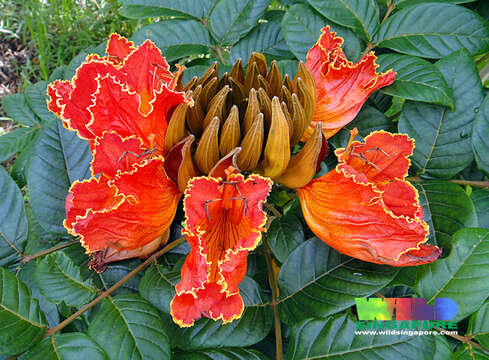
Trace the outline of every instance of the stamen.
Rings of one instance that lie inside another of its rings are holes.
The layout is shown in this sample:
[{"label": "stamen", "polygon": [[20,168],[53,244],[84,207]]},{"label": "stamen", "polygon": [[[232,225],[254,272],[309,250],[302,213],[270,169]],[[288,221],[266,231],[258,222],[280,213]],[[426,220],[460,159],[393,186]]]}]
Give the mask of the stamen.
[{"label": "stamen", "polygon": [[221,201],[224,199],[212,199],[210,200],[206,200],[205,203],[205,210],[208,221],[210,221],[210,216],[208,206],[209,203],[218,202],[216,201]]},{"label": "stamen", "polygon": [[231,200],[243,200],[244,204],[244,215],[247,216],[247,198],[242,196],[241,197],[241,193],[240,196],[235,197],[228,199]]},{"label": "stamen", "polygon": [[390,155],[382,149],[379,147],[375,147],[377,148],[372,148],[365,151],[365,153],[367,153],[373,151],[378,151],[385,155],[386,157],[390,158]]},{"label": "stamen", "polygon": [[368,160],[362,153],[350,153],[351,156],[356,157],[362,159],[365,163],[365,164],[370,166],[374,168],[378,171],[380,171],[380,168],[376,165]]},{"label": "stamen", "polygon": [[354,139],[358,134],[358,132],[357,128],[353,128],[355,129],[350,130],[350,137],[345,151],[348,157],[352,152],[354,148],[352,146]]}]

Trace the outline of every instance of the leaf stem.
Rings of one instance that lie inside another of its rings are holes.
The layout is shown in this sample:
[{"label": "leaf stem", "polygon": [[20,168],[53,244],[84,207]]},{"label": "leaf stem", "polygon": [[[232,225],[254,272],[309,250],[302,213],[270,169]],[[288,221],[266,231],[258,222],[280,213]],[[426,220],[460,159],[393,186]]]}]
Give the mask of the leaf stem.
[{"label": "leaf stem", "polygon": [[[446,181],[454,183],[461,185],[469,185],[475,187],[485,188],[489,188],[489,180],[481,181],[464,180],[456,179],[450,179],[448,180],[444,180]],[[417,176],[416,176],[414,177],[408,177],[407,179],[408,181],[419,182],[424,180]]]},{"label": "leaf stem", "polygon": [[74,240],[72,241],[63,243],[37,253],[32,255],[23,255],[23,257],[20,261],[21,264],[24,264],[37,258],[51,253],[60,250],[74,245],[79,243],[79,240]]},{"label": "leaf stem", "polygon": [[283,215],[276,209],[274,205],[266,202],[264,203],[264,207],[272,212],[274,216],[279,217]]},{"label": "leaf stem", "polygon": [[281,325],[280,319],[278,311],[278,286],[276,274],[273,268],[271,253],[270,249],[266,241],[265,237],[263,237],[263,252],[266,260],[269,282],[272,294],[272,300],[271,305],[273,310],[274,318],[274,323],[276,346],[276,360],[283,360],[283,351]]},{"label": "leaf stem", "polygon": [[389,0],[388,3],[388,7],[385,15],[381,22],[382,23],[384,23],[390,15],[391,14],[394,9],[395,11],[395,5]]},{"label": "leaf stem", "polygon": [[226,62],[222,53],[222,48],[220,46],[216,46],[215,49],[217,55],[222,64],[226,64]]},{"label": "leaf stem", "polygon": [[61,330],[86,311],[97,304],[112,293],[153,261],[157,259],[161,256],[185,241],[185,236],[183,236],[178,239],[174,241],[167,245],[157,252],[156,252],[135,268],[106,291],[105,291],[100,295],[88,304],[54,327],[47,330],[44,337],[51,336]]}]

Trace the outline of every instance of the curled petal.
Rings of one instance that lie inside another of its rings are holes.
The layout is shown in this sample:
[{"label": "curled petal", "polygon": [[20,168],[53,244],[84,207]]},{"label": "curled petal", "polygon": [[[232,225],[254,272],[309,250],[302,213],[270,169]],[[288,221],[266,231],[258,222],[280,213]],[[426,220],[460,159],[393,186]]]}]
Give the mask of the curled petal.
[{"label": "curled petal", "polygon": [[208,317],[230,321],[241,315],[243,305],[237,285],[242,281],[246,271],[246,257],[248,252],[256,247],[261,237],[266,218],[261,206],[270,190],[272,184],[271,180],[252,174],[246,181],[242,175],[228,172],[227,181],[211,177],[201,177],[190,180],[185,195],[184,205],[187,219],[185,231],[192,249],[182,269],[182,280],[176,287],[177,295],[172,303],[172,315],[176,323],[182,326],[189,326],[203,314]]},{"label": "curled petal", "polygon": [[322,29],[322,34],[318,41],[308,53],[306,62],[306,66],[313,76],[316,84],[316,104],[312,121],[304,136],[305,140],[313,133],[315,122],[322,122],[324,134],[328,138],[332,136],[343,127],[354,119],[364,103],[373,92],[385,86],[392,84],[396,74],[391,70],[381,74],[375,72],[378,66],[375,62],[376,58],[375,54],[371,52],[363,56],[356,64],[347,60],[341,48],[343,41],[335,32],[331,32],[329,26]]},{"label": "curled petal", "polygon": [[96,138],[93,148],[92,175],[102,174],[112,179],[118,172],[127,172],[131,170],[134,163],[142,162],[145,158],[146,151],[142,145],[142,140],[134,136],[123,138],[115,132],[104,132],[101,138]]},{"label": "curled petal", "polygon": [[106,51],[109,57],[114,58],[119,63],[123,61],[132,51],[136,49],[133,42],[118,34],[112,33],[109,39],[107,44]]},{"label": "curled petal", "polygon": [[140,104],[139,97],[136,93],[130,91],[128,87],[120,82],[115,78],[110,75],[97,79],[98,87],[94,97],[93,103],[88,109],[92,119],[88,126],[92,133],[100,137],[108,128],[122,136],[127,137],[134,135],[143,140],[143,144],[146,149],[152,149],[156,146],[159,151],[163,151],[165,135],[169,118],[169,112],[171,108],[185,101],[184,93],[175,92],[163,85],[160,91],[155,91],[155,98],[152,104],[153,111],[145,116],[141,115],[138,110]]},{"label": "curled petal", "polygon": [[338,169],[314,180],[306,186],[297,190],[301,203],[305,219],[312,231],[321,239],[341,253],[369,262],[399,266],[417,265],[435,261],[442,250],[434,246],[424,244],[427,240],[428,226],[420,217],[421,213],[415,209],[413,204],[418,199],[414,189],[410,189],[412,195],[416,195],[408,205],[396,207],[392,210],[386,204],[393,205],[391,196],[394,190],[388,189],[388,196],[383,200],[383,191],[377,189],[371,184],[358,183],[353,177],[347,177],[343,171]]},{"label": "curled petal", "polygon": [[109,209],[98,210],[89,208],[84,217],[77,217],[77,221],[72,225],[73,233],[80,236],[82,244],[86,249],[88,253],[99,251],[109,247],[119,250],[130,250],[142,247],[160,236],[168,229],[175,214],[180,195],[176,186],[165,174],[162,160],[157,158],[138,164],[134,164],[132,171],[118,175],[110,184],[118,190],[116,196],[123,199],[117,205]]},{"label": "curled petal", "polygon": [[409,156],[412,155],[414,148],[414,140],[409,138],[404,134],[394,134],[383,131],[376,131],[366,137],[364,143],[356,141],[352,142],[347,150],[340,148],[335,151],[341,167],[345,169],[346,173],[358,176],[357,181],[366,181],[377,184],[389,181],[395,179],[402,179],[407,176],[410,163]]}]

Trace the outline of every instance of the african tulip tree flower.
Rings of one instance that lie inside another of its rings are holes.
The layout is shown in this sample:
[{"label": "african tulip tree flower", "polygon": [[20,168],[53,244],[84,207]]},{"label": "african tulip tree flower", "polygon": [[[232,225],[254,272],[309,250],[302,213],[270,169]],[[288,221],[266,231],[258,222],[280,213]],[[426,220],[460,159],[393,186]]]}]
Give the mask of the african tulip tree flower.
[{"label": "african tulip tree flower", "polygon": [[[328,150],[323,124],[314,109],[324,105],[324,80],[318,81],[302,62],[294,79],[282,75],[275,61],[269,65],[262,54],[252,53],[245,73],[240,59],[225,75],[219,76],[217,62],[199,78],[195,77],[183,87],[181,83],[181,69],[174,75],[154,44],[148,40],[138,47],[118,35],[112,35],[107,46],[108,57],[89,55],[71,81],[56,81],[48,87],[49,109],[62,119],[64,126],[88,140],[93,154],[90,179],[73,183],[66,200],[66,229],[80,240],[91,258],[90,267],[102,272],[108,262],[126,258],[147,256],[168,240],[168,231],[182,196],[186,218],[183,231],[191,247],[181,271],[181,278],[170,306],[173,320],[181,326],[190,326],[203,315],[226,323],[241,316],[244,306],[238,286],[246,274],[247,253],[256,248],[265,229],[266,217],[263,206],[274,182],[298,191],[307,221],[316,234],[341,252],[366,260],[400,266],[432,261],[438,256],[429,246],[423,245],[427,232],[415,190],[404,179],[412,144],[400,134],[379,142],[376,134],[366,150],[354,142],[340,158],[338,169],[318,179],[312,180]],[[348,83],[372,74],[368,67],[352,65],[345,60],[348,69],[355,69],[355,75],[345,75]],[[378,154],[390,154],[389,159],[399,161],[397,166],[386,160],[376,165]],[[344,198],[350,212],[342,213],[335,204]],[[344,58],[339,45],[326,57]],[[294,149],[307,132],[307,140],[295,154]],[[370,92],[377,84],[360,84]],[[381,169],[381,174],[374,175],[368,166]],[[361,248],[370,243],[374,253]],[[346,88],[335,94],[342,97],[348,92]],[[417,262],[404,260],[418,255]],[[396,235],[390,243],[387,238],[390,234]],[[357,95],[353,102],[360,108]],[[380,149],[371,152],[371,145]],[[365,64],[373,63],[368,56]],[[359,195],[353,199],[350,191]]]},{"label": "african tulip tree flower", "polygon": [[[365,137],[365,143],[351,141],[346,149],[339,148],[334,152],[338,157],[339,163],[335,169],[311,182],[306,186],[297,190],[301,203],[305,220],[313,232],[326,243],[342,253],[365,261],[394,266],[405,266],[425,264],[436,260],[442,251],[438,247],[426,244],[429,227],[423,219],[423,211],[419,202],[417,190],[405,180],[410,163],[408,158],[412,153],[415,143],[406,135],[377,131]],[[353,131],[352,138],[357,134]]]},{"label": "african tulip tree flower", "polygon": [[341,48],[344,40],[339,37],[328,26],[322,29],[322,33],[318,41],[308,52],[305,65],[314,78],[316,86],[316,106],[311,124],[304,135],[305,140],[312,134],[315,123],[321,122],[325,136],[329,138],[354,119],[367,99],[373,92],[394,82],[396,73],[391,70],[381,74],[375,72],[378,66],[375,62],[376,58],[374,52],[370,52],[362,57],[356,64],[347,60]]}]

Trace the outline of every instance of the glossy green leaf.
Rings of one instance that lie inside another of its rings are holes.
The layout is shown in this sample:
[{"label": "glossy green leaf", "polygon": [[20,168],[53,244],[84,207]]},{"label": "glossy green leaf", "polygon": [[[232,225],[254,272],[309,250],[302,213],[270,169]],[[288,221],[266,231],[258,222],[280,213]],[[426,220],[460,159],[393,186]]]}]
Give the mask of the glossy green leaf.
[{"label": "glossy green leaf", "polygon": [[375,293],[387,285],[394,277],[398,270],[393,267],[377,265],[361,261],[342,255],[317,238],[313,238],[303,243],[293,251],[281,267],[278,277],[278,282],[280,291],[279,308],[282,321],[292,324],[309,317],[324,317],[341,311],[353,305],[356,297],[365,297]]},{"label": "glossy green leaf", "polygon": [[470,196],[474,204],[478,219],[478,223],[480,227],[489,228],[489,189],[474,189]]},{"label": "glossy green leaf", "polygon": [[19,189],[7,172],[0,166],[0,247],[0,266],[7,265],[19,260],[24,248],[28,232],[28,226],[23,197]]},{"label": "glossy green leaf", "polygon": [[272,325],[272,314],[271,307],[265,305],[265,300],[257,283],[249,277],[245,277],[243,281],[239,284],[240,293],[245,304],[245,309],[241,317],[226,325],[222,325],[222,321],[216,321],[206,318],[196,321],[195,326],[188,328],[178,328],[175,324],[174,336],[175,334],[175,346],[185,351],[211,348],[230,347],[247,347],[259,342],[269,333]]},{"label": "glossy green leaf", "polygon": [[420,202],[424,211],[424,219],[430,227],[430,241],[434,244],[441,246],[445,249],[446,254],[451,247],[452,241],[452,235],[457,231],[465,227],[474,227],[478,226],[477,216],[474,205],[461,186],[452,183],[441,181],[423,181],[413,183],[418,190]]},{"label": "glossy green leaf", "polygon": [[166,313],[170,314],[170,303],[175,295],[175,286],[180,280],[180,272],[172,270],[164,266],[152,264],[146,271],[139,284],[139,291],[142,296],[160,310]]},{"label": "glossy green leaf", "polygon": [[[393,3],[399,8],[405,8],[405,7],[414,5],[424,3],[427,1],[425,0],[394,0]],[[476,1],[477,0],[430,0],[430,2],[439,3],[444,3],[459,4],[468,3]]]},{"label": "glossy green leaf", "polygon": [[174,16],[200,19],[207,15],[214,1],[212,0],[201,0],[197,1],[193,0],[180,0],[176,1],[172,0],[123,0],[120,12],[123,16],[135,19],[153,17],[163,17]]},{"label": "glossy green leaf", "polygon": [[48,110],[46,102],[47,100],[47,83],[44,81],[40,81],[36,83],[28,86],[25,92],[25,96],[26,102],[31,109],[42,122],[55,121],[57,118],[52,112]]},{"label": "glossy green leaf", "polygon": [[439,259],[433,263],[420,266],[417,276],[416,290],[419,295],[427,300],[427,304],[433,304],[435,298],[449,297],[456,302],[458,309],[457,315],[451,321],[458,321],[469,315],[480,307],[486,299],[489,292],[489,283],[486,279],[489,275],[489,259],[487,255],[489,251],[489,229],[475,228],[468,228],[457,231],[453,236],[453,244],[451,253],[447,258]]},{"label": "glossy green leaf", "polygon": [[86,334],[74,332],[73,333],[57,334],[53,337],[47,337],[26,354],[26,358],[30,360],[77,360],[81,359],[98,360],[107,360],[109,359],[100,346]]},{"label": "glossy green leaf", "polygon": [[489,354],[469,344],[462,344],[452,356],[451,360],[489,360]]},{"label": "glossy green leaf", "polygon": [[60,318],[56,304],[48,301],[44,295],[40,292],[35,279],[35,274],[37,266],[35,261],[30,261],[30,262],[23,264],[17,274],[18,279],[22,281],[27,285],[31,292],[33,298],[38,300],[40,309],[44,313],[48,323],[50,327],[54,327],[60,322]]},{"label": "glossy green leaf", "polygon": [[343,51],[351,61],[357,60],[360,56],[362,51],[362,43],[351,30],[340,25],[333,24],[314,10],[313,8],[306,4],[296,4],[289,8],[282,21],[282,29],[285,40],[293,54],[300,60],[305,61],[307,53],[312,46],[317,42],[321,34],[321,29],[328,25],[340,36],[344,39]]},{"label": "glossy green leaf", "polygon": [[267,360],[267,358],[262,354],[255,350],[246,349],[242,348],[223,348],[221,349],[211,349],[193,352],[192,353],[178,352],[175,358],[181,360]]},{"label": "glossy green leaf", "polygon": [[43,128],[33,149],[27,172],[28,176],[27,182],[29,190],[30,200],[35,217],[41,226],[48,231],[60,234],[67,233],[62,224],[65,215],[65,199],[70,186],[73,182],[90,176],[89,168],[92,157],[87,141],[79,138],[76,133],[64,129],[60,121],[56,121]]},{"label": "glossy green leaf", "polygon": [[156,359],[161,360],[170,359],[170,345],[168,336],[164,329],[164,325],[156,309],[145,300],[134,294],[129,295],[121,295],[105,300],[100,310],[90,323],[87,334],[102,347],[111,360],[142,359]]},{"label": "glossy green leaf", "polygon": [[172,19],[170,20],[160,21],[146,26],[134,34],[131,39],[137,43],[142,43],[145,39],[150,39],[158,46],[168,61],[173,61],[186,56],[204,53],[206,53],[212,45],[208,31],[201,22],[194,20]]},{"label": "glossy green leaf", "polygon": [[279,68],[283,76],[285,76],[285,74],[288,74],[290,79],[292,79],[296,76],[298,69],[298,63],[300,63],[296,60],[279,60],[278,62],[277,60],[277,65]]},{"label": "glossy green leaf", "polygon": [[267,232],[267,242],[274,255],[279,261],[283,263],[294,249],[296,249],[300,244],[304,242],[304,231],[300,219],[293,214],[288,214],[283,216],[275,218],[272,222]]},{"label": "glossy green leaf", "polygon": [[483,171],[488,175],[489,175],[489,103],[489,96],[486,96],[483,101],[479,109],[474,121],[472,132],[472,145],[473,151],[478,168]]},{"label": "glossy green leaf", "polygon": [[390,16],[381,26],[377,34],[376,41],[379,47],[385,47],[401,53],[430,58],[441,58],[461,49],[465,49],[472,55],[479,54],[489,50],[489,29],[485,21],[473,11],[461,6],[443,3],[438,4],[430,2],[408,7]]},{"label": "glossy green leaf", "polygon": [[335,148],[343,147],[344,148],[347,146],[350,135],[350,130],[357,128],[359,133],[355,139],[358,140],[362,140],[367,136],[374,131],[381,130],[395,132],[395,124],[383,113],[372,106],[368,105],[364,105],[354,120],[341,129],[336,135],[329,139],[329,143]]},{"label": "glossy green leaf", "polygon": [[39,121],[31,109],[27,104],[25,96],[21,94],[11,94],[9,95],[2,96],[1,101],[2,106],[7,115],[15,121],[25,126],[39,126]]},{"label": "glossy green leaf", "polygon": [[38,263],[36,273],[36,281],[42,294],[53,303],[60,303],[64,301],[66,305],[78,307],[87,303],[97,295],[97,291],[91,279],[87,281],[82,278],[79,267],[75,265],[73,261],[68,256],[62,252],[57,252],[46,256]]},{"label": "glossy green leaf", "polygon": [[484,347],[487,348],[489,347],[489,302],[485,302],[480,309],[471,315],[468,326],[467,331],[465,336],[471,337],[471,338],[475,337],[475,340]]},{"label": "glossy green leaf", "polygon": [[470,164],[473,159],[471,136],[473,122],[482,100],[482,87],[476,67],[472,60],[465,51],[458,51],[436,63],[436,65],[445,78],[449,87],[452,91],[455,101],[455,112],[444,107],[435,105],[407,101],[399,121],[399,130],[415,139],[415,149],[411,160],[418,174],[428,178],[451,178]]},{"label": "glossy green leaf", "polygon": [[387,54],[378,56],[377,62],[380,66],[378,72],[384,72],[392,68],[397,73],[395,81],[392,85],[382,88],[381,91],[388,95],[401,97],[405,99],[437,104],[446,106],[453,110],[455,105],[452,93],[443,76],[436,66],[426,60],[413,56],[397,54]]},{"label": "glossy green leaf", "polygon": [[352,29],[357,34],[365,41],[372,42],[373,37],[377,30],[379,25],[379,10],[375,0],[308,0],[309,4],[313,6],[317,11],[330,20],[336,23]]},{"label": "glossy green leaf", "polygon": [[246,62],[251,54],[256,51],[264,54],[288,58],[293,58],[293,55],[290,51],[286,43],[282,33],[281,24],[275,21],[268,21],[268,22],[260,24],[255,28],[244,38],[232,47],[230,54],[230,62],[234,63],[238,58],[242,58]]},{"label": "glossy green leaf", "polygon": [[446,337],[442,336],[436,336],[435,339],[436,350],[434,355],[433,360],[444,360],[449,359],[452,355],[452,350],[449,343],[448,342]]},{"label": "glossy green leaf", "polygon": [[20,152],[27,147],[29,143],[33,140],[39,129],[34,127],[27,127],[25,128],[18,128],[4,135],[0,136],[0,161],[4,161],[8,159],[14,155]]},{"label": "glossy green leaf", "polygon": [[435,345],[435,339],[431,336],[415,336],[386,334],[366,335],[355,335],[356,326],[355,319],[345,314],[339,314],[324,320],[316,319],[307,319],[294,326],[291,333],[289,347],[287,353],[287,360],[304,359],[321,359],[344,360],[363,359],[367,360],[388,359],[419,360],[433,360]]},{"label": "glossy green leaf", "polygon": [[5,356],[14,355],[25,351],[41,339],[46,330],[47,323],[44,315],[39,307],[38,301],[32,298],[31,293],[27,286],[4,268],[0,268],[0,356]]},{"label": "glossy green leaf", "polygon": [[209,18],[209,28],[213,37],[218,43],[228,45],[237,43],[243,37],[254,27],[257,25],[258,21],[264,14],[271,1],[272,0],[218,0],[211,12]]}]

